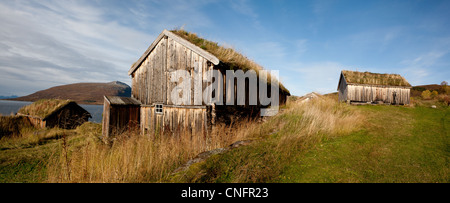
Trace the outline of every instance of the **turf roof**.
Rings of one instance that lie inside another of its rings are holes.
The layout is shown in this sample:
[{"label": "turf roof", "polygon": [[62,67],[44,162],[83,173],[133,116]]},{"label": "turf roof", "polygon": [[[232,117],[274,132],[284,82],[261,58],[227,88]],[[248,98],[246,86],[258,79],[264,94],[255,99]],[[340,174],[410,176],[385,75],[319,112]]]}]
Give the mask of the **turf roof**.
[{"label": "turf roof", "polygon": [[65,106],[71,102],[73,101],[69,100],[51,99],[41,99],[29,105],[23,107],[17,112],[19,113],[32,116],[39,117],[43,119],[44,119],[49,116],[54,112]]},{"label": "turf roof", "polygon": [[366,72],[362,72],[343,70],[342,73],[345,77],[346,82],[350,84],[362,84],[373,85],[394,86],[398,86],[411,87],[410,83],[404,78],[401,75],[397,74],[385,74]]},{"label": "turf roof", "polygon": [[[258,73],[261,70],[263,70],[263,67],[231,48],[226,48],[222,46],[218,45],[218,43],[207,40],[200,37],[197,34],[186,31],[182,29],[169,30],[171,32],[184,39],[195,45],[212,54],[217,57],[220,61],[229,67],[229,69],[236,70],[240,69],[244,71],[253,70]],[[283,85],[280,81],[279,85],[282,90],[288,93],[290,92]],[[268,73],[268,82],[270,83],[271,76]]]}]

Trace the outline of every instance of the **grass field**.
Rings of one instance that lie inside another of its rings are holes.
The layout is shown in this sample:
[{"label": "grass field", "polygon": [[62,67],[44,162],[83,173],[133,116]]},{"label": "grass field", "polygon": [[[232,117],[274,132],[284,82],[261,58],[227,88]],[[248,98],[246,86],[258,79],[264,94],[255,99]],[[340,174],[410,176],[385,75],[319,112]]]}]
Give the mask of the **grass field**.
[{"label": "grass field", "polygon": [[[214,156],[202,164],[193,167],[192,171],[185,173],[182,182],[296,182],[349,182],[353,183],[366,182],[431,182],[450,182],[449,171],[450,142],[449,138],[450,114],[449,108],[445,106],[438,106],[437,110],[425,106],[413,107],[387,106],[349,106],[351,112],[359,111],[364,116],[363,123],[351,131],[333,135],[333,131],[325,134],[315,133],[316,139],[298,137],[300,141],[283,144],[283,139],[290,133],[286,132],[271,135],[262,141],[249,146],[238,149],[226,154]],[[280,117],[281,122],[289,123],[305,115],[289,113]],[[281,126],[281,131],[289,126]],[[305,132],[299,131],[292,134]]]},{"label": "grass field", "polygon": [[[434,110],[427,101],[415,107],[393,106],[349,106],[327,98],[303,104],[290,104],[278,115],[263,123],[246,122],[232,128],[223,126],[206,142],[198,141],[192,144],[192,139],[150,139],[132,134],[122,135],[113,145],[105,145],[98,136],[102,133],[100,124],[87,123],[74,130],[50,129],[38,130],[28,127],[22,127],[18,133],[8,136],[3,136],[0,141],[0,182],[290,182],[450,182],[449,171],[450,142],[449,138],[450,110],[447,106],[439,105]],[[249,145],[240,147],[221,154],[213,155],[205,161],[192,165],[188,170],[173,174],[173,170],[203,151],[226,146],[233,142],[245,139],[255,140]]]},{"label": "grass field", "polygon": [[316,146],[313,150],[298,154],[277,179],[276,182],[449,182],[449,166],[450,144],[449,140],[450,114],[449,109],[434,109],[426,107],[409,108],[390,106],[364,106],[359,108],[367,114],[368,120],[364,128],[348,135],[324,141]]}]

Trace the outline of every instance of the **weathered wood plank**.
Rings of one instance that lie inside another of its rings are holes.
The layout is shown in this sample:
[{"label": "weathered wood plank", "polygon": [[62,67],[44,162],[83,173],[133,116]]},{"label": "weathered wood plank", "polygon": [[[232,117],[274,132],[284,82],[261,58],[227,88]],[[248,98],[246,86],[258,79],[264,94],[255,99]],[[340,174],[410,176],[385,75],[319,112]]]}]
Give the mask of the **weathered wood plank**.
[{"label": "weathered wood plank", "polygon": [[410,100],[410,89],[402,87],[392,87],[394,86],[386,87],[374,86],[360,85],[362,86],[356,85],[349,85],[345,86],[341,85],[340,87],[344,90],[339,90],[339,100],[342,101],[348,100],[352,101],[365,102],[370,102],[383,101],[384,103],[399,104],[409,104]]},{"label": "weathered wood plank", "polygon": [[167,55],[168,39],[166,36],[164,39],[164,44],[162,48],[162,56],[161,60],[162,62],[162,70],[161,74],[162,78],[161,80],[162,90],[162,102],[165,106],[167,103],[167,73],[166,75],[167,69]]}]

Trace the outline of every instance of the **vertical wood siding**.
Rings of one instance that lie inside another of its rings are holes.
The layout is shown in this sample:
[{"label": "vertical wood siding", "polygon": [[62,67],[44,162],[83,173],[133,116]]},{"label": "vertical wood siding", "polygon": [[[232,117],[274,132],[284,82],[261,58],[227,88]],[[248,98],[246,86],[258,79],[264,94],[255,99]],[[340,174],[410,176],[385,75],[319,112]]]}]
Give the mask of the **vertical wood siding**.
[{"label": "vertical wood siding", "polygon": [[381,101],[385,103],[396,104],[410,104],[410,88],[390,86],[385,87],[381,86],[359,85],[341,85],[339,89],[339,101],[347,101],[347,100],[359,102],[374,102]]},{"label": "vertical wood siding", "polygon": [[131,105],[111,105],[105,101],[103,114],[102,127],[102,132],[103,138],[107,138],[113,135],[116,135],[128,130],[132,130],[138,127],[139,122],[140,118],[140,107],[136,105],[135,106]]},{"label": "vertical wood siding", "polygon": [[[195,63],[197,62],[199,67],[198,71],[203,77],[207,71],[212,69],[214,65],[208,65],[208,61],[199,55],[175,41],[169,38],[163,38],[156,46],[155,48],[132,75],[132,96],[145,105],[151,105],[156,103],[160,103],[166,105],[173,105],[177,102],[171,100],[171,92],[178,83],[171,82],[171,72],[178,70],[187,70],[191,75],[191,104],[194,104],[195,93],[201,95],[201,92],[194,92],[195,76]],[[202,83],[202,91],[207,87],[208,83]]]},{"label": "vertical wood siding", "polygon": [[208,130],[209,123],[207,123],[208,119],[207,108],[198,107],[194,107],[190,108],[181,106],[165,106],[163,109],[163,113],[155,113],[155,106],[142,106],[141,109],[141,124],[140,122],[141,132],[145,135],[158,135],[162,134],[171,135],[177,135],[181,133],[198,134],[198,133],[205,134]]}]

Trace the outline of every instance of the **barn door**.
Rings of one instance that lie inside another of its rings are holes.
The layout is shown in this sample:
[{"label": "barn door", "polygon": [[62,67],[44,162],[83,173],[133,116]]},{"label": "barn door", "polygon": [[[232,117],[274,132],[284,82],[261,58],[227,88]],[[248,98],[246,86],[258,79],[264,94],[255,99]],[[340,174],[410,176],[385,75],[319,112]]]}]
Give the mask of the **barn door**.
[{"label": "barn door", "polygon": [[397,104],[397,92],[395,91],[392,92],[393,104]]}]

